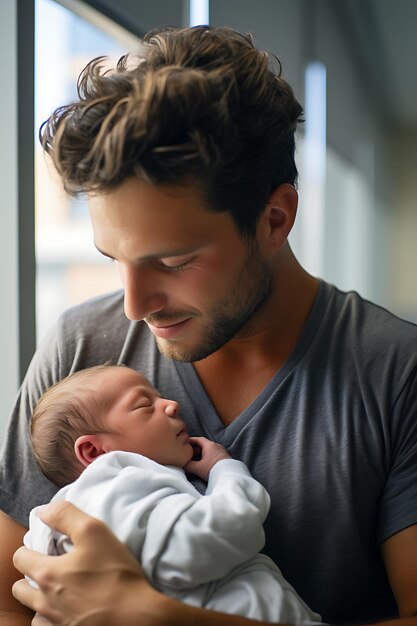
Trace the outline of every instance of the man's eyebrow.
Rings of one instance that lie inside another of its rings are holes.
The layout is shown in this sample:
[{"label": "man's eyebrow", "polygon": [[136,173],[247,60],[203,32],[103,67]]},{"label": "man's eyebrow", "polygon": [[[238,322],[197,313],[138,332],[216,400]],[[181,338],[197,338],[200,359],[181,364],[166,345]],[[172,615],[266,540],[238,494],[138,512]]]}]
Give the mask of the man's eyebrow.
[{"label": "man's eyebrow", "polygon": [[[146,255],[137,259],[142,261],[176,257],[195,253],[203,248],[205,244],[201,244],[201,245],[183,248],[166,250]],[[115,258],[110,254],[103,250],[98,246],[94,244],[97,250],[104,256],[113,260]]]}]

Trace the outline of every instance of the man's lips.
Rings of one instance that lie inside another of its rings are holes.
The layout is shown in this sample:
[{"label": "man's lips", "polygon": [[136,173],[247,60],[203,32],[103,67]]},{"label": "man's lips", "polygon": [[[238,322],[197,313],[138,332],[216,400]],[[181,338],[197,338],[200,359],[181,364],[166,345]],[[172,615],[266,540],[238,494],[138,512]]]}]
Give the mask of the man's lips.
[{"label": "man's lips", "polygon": [[146,322],[149,328],[154,335],[160,338],[167,339],[173,339],[176,335],[180,333],[191,320],[191,318],[187,318],[179,322],[170,323],[166,324],[155,325],[150,323],[151,322]]}]

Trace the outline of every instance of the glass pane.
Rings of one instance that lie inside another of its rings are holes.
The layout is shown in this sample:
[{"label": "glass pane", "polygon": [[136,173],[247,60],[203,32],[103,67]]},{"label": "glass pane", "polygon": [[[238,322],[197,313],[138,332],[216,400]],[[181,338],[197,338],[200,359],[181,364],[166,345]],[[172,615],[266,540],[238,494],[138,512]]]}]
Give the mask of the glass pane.
[{"label": "glass pane", "polygon": [[[95,250],[85,200],[81,198],[75,200],[66,197],[54,172],[44,155],[38,141],[35,141],[35,166],[36,170],[35,189],[37,283],[36,287],[37,307],[37,333],[38,342],[63,310],[88,298],[121,287],[115,267]],[[120,43],[93,25],[52,0],[36,0],[35,65],[36,78],[35,109],[35,132],[56,107],[73,99],[76,95],[76,80],[80,71],[92,58],[103,55],[117,58],[127,51]]]}]

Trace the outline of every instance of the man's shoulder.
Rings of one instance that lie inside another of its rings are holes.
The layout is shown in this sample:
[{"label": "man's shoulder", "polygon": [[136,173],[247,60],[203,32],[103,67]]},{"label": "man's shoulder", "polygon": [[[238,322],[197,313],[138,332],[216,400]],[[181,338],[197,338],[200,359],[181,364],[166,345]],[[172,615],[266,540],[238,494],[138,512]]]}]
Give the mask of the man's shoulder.
[{"label": "man's shoulder", "polygon": [[126,319],[124,313],[124,294],[123,290],[118,290],[113,292],[100,295],[89,299],[66,310],[62,313],[58,321],[62,325],[71,324],[88,324],[96,325],[98,321],[114,320],[116,318],[122,318]]},{"label": "man's shoulder", "polygon": [[140,322],[132,322],[125,317],[123,303],[123,291],[118,291],[90,299],[67,310],[62,314],[48,334],[43,339],[33,359],[28,373],[38,372],[43,382],[41,387],[48,386],[70,373],[91,366],[107,362],[120,363],[122,353],[129,353],[133,345],[145,353],[147,352],[146,334],[142,332],[144,324]]},{"label": "man's shoulder", "polygon": [[341,368],[345,362],[355,369],[368,372],[366,377],[395,382],[401,384],[416,372],[417,366],[417,325],[399,317],[381,305],[371,302],[355,292],[343,292],[334,287],[330,287],[329,308],[325,328],[330,338],[327,346],[329,354],[333,353]]},{"label": "man's shoulder", "polygon": [[377,339],[382,342],[395,340],[408,342],[413,339],[417,339],[417,324],[400,317],[382,305],[371,301],[363,297],[354,291],[344,292],[333,286],[328,286],[333,299],[333,312],[339,324],[350,328],[352,334],[367,340]]},{"label": "man's shoulder", "polygon": [[72,344],[77,345],[86,343],[91,344],[117,344],[124,341],[129,327],[131,323],[124,314],[123,291],[122,290],[95,297],[68,309],[58,318],[55,330],[60,338],[60,342],[67,347]]}]

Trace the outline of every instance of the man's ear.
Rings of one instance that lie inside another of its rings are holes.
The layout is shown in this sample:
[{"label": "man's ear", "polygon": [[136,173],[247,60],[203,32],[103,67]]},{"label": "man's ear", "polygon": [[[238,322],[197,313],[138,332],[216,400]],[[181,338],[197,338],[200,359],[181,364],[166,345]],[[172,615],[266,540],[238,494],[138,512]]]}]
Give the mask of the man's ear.
[{"label": "man's ear", "polygon": [[274,247],[281,248],[286,242],[294,223],[297,211],[298,201],[298,194],[294,187],[288,183],[284,183],[276,188],[272,193],[269,198],[262,217],[267,230],[267,234]]},{"label": "man's ear", "polygon": [[80,462],[86,467],[99,456],[105,453],[106,451],[103,446],[102,439],[99,434],[93,434],[91,435],[84,435],[77,438],[74,445],[75,454]]}]

